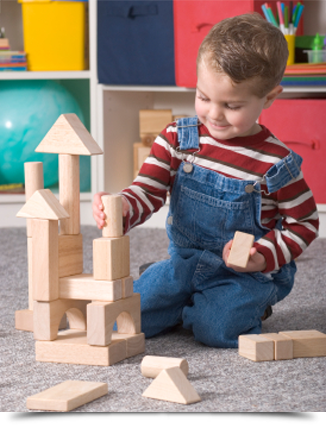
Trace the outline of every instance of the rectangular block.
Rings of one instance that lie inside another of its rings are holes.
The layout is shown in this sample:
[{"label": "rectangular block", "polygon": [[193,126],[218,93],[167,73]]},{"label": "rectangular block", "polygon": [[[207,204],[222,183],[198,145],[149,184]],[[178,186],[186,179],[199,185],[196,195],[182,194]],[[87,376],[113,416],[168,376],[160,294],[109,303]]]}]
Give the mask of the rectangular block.
[{"label": "rectangular block", "polygon": [[139,120],[140,136],[145,134],[149,134],[158,135],[168,124],[172,122],[172,109],[160,109],[156,110],[152,109],[146,110],[139,110]]},{"label": "rectangular block", "polygon": [[79,275],[64,277],[59,280],[59,297],[62,299],[91,300],[102,301],[115,301],[122,298],[123,288],[122,279],[118,279],[113,281],[95,280],[92,274],[79,274]]},{"label": "rectangular block", "polygon": [[68,318],[70,329],[86,330],[86,306],[89,301],[77,300],[65,300],[59,299],[51,302],[44,302],[34,301],[33,318],[33,322],[34,338],[38,340],[53,340],[57,338],[57,336],[61,321],[65,313]]},{"label": "rectangular block", "polygon": [[141,353],[145,352],[145,337],[144,333],[134,334],[122,334],[115,331],[112,334],[112,341],[125,340],[126,342],[126,358],[132,357]]},{"label": "rectangular block", "polygon": [[326,334],[320,332],[316,330],[304,330],[300,331],[292,331],[280,332],[280,335],[290,338],[293,342],[293,358],[310,357],[321,357],[326,356]]},{"label": "rectangular block", "polygon": [[117,322],[118,332],[121,334],[137,334],[141,332],[140,301],[140,295],[136,293],[131,297],[126,298],[113,302],[92,302],[87,307],[87,340],[88,344],[93,345],[105,346],[110,344],[111,340],[114,322]]},{"label": "rectangular block", "polygon": [[83,240],[82,233],[78,235],[59,235],[59,274],[59,278],[83,273]]},{"label": "rectangular block", "polygon": [[269,333],[267,334],[261,334],[261,336],[265,338],[274,342],[274,359],[276,360],[280,360],[293,359],[293,341],[290,339],[280,334],[274,333]]},{"label": "rectangular block", "polygon": [[247,335],[239,335],[239,355],[247,358],[254,361],[267,361],[274,360],[274,342],[263,337],[263,336],[255,334],[251,334]]},{"label": "rectangular block", "polygon": [[27,409],[36,410],[55,411],[64,412],[73,410],[82,405],[90,402],[108,393],[108,385],[105,383],[81,381],[65,381],[46,390],[27,398],[26,405]]},{"label": "rectangular block", "polygon": [[33,294],[34,300],[41,301],[52,301],[58,299],[59,291],[59,281],[58,266],[59,262],[58,255],[58,222],[54,220],[50,220],[34,219],[32,223],[32,267],[31,271],[32,277]]},{"label": "rectangular block", "polygon": [[15,328],[18,330],[28,331],[33,332],[33,310],[27,309],[23,310],[19,310],[15,311]]},{"label": "rectangular block", "polygon": [[252,235],[237,231],[235,233],[230,252],[228,259],[228,264],[244,268],[246,267],[249,259],[250,251],[254,241],[254,236]]},{"label": "rectangular block", "polygon": [[131,297],[133,294],[133,277],[131,276],[126,277],[121,279],[122,283],[122,298],[124,298]]},{"label": "rectangular block", "polygon": [[94,279],[99,280],[113,280],[122,278],[130,275],[130,243],[129,236],[126,235],[120,238],[98,238],[93,241],[93,267]]},{"label": "rectangular block", "polygon": [[68,330],[60,332],[60,333],[55,341],[36,341],[35,345],[36,361],[73,364],[100,366],[109,366],[125,359],[126,357],[126,340],[121,340],[114,342],[108,346],[103,347],[95,346],[90,346],[87,342],[86,332],[73,330]]},{"label": "rectangular block", "polygon": [[151,150],[151,147],[144,146],[142,143],[134,143],[134,171],[139,170],[149,155]]}]

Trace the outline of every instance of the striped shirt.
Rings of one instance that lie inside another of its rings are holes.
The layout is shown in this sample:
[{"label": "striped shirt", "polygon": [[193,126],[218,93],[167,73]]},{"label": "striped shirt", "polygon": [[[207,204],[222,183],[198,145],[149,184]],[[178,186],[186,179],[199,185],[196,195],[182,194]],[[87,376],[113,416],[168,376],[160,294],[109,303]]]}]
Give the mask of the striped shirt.
[{"label": "striped shirt", "polygon": [[[166,127],[156,139],[149,155],[132,185],[122,191],[130,206],[130,211],[127,217],[125,227],[126,232],[136,226],[141,224],[165,204],[167,193],[173,193],[173,186],[178,167],[183,160],[191,162],[207,169],[213,170],[227,177],[243,180],[254,180],[261,183],[261,223],[271,231],[254,243],[257,251],[264,255],[267,263],[267,267],[264,272],[278,271],[282,266],[299,256],[318,235],[319,220],[316,206],[312,193],[303,177],[302,172],[282,188],[276,192],[269,194],[264,183],[264,176],[271,167],[289,154],[290,150],[266,128],[262,126],[262,131],[252,136],[235,138],[227,140],[218,140],[212,137],[204,125],[199,125],[199,149],[181,152],[177,149],[179,145],[176,123],[172,123]],[[275,229],[276,223],[282,218],[282,230]]]}]

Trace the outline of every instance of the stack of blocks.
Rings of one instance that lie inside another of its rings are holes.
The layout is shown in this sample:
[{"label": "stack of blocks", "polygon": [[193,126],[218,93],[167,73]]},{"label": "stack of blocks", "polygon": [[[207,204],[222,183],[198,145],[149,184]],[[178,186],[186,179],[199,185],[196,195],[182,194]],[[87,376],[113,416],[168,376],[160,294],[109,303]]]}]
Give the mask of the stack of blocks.
[{"label": "stack of blocks", "polygon": [[255,334],[243,335],[239,336],[239,355],[254,361],[290,360],[295,358],[318,357],[322,357],[326,356],[326,334],[320,332],[316,330],[302,330],[298,331],[289,331],[277,333]]},{"label": "stack of blocks", "polygon": [[164,128],[173,121],[172,112],[170,109],[163,109],[155,110],[145,109],[139,111],[139,124],[140,136],[141,142],[134,143],[134,178],[136,178],[138,174],[141,167],[150,153],[152,145],[155,139]]},{"label": "stack of blocks", "polygon": [[[103,152],[74,113],[60,116],[35,151],[59,154],[59,201],[49,189],[43,189],[43,174],[42,163],[25,163],[26,203],[16,216],[27,218],[29,277],[29,309],[16,312],[16,329],[33,331],[36,342],[36,360],[53,362],[98,365],[109,365],[145,351],[145,337],[140,331],[140,295],[133,293],[133,280],[130,274],[129,236],[123,236],[122,224],[121,196],[111,196],[103,200],[107,217],[107,225],[103,231],[103,237],[94,241],[94,274],[83,274],[83,241],[80,229],[79,155],[95,155]],[[67,313],[70,328],[58,334],[59,327],[66,327],[62,320]],[[118,326],[118,332],[113,332],[113,326],[116,321]]]}]

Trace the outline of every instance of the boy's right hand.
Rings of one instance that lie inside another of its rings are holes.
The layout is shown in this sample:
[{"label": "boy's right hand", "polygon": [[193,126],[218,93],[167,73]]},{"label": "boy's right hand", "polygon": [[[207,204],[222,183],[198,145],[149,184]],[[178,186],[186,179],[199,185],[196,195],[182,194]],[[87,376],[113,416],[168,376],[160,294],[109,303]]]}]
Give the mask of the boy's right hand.
[{"label": "boy's right hand", "polygon": [[[101,197],[105,195],[111,195],[110,193],[106,192],[99,192],[94,195],[94,196],[92,208],[93,210],[93,216],[96,222],[98,228],[101,229],[104,227],[105,223],[105,219],[106,217],[104,212],[104,208],[102,202]],[[122,196],[123,217],[126,217],[128,212],[129,212],[129,205],[125,198]]]}]

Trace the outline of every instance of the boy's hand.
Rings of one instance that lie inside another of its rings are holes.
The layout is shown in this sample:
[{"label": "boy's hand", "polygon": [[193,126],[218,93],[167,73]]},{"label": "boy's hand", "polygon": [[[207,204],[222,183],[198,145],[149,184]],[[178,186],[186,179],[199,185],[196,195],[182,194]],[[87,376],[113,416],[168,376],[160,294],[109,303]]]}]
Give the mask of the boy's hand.
[{"label": "boy's hand", "polygon": [[248,263],[246,268],[243,268],[235,266],[228,264],[228,259],[233,241],[232,240],[227,243],[226,244],[223,250],[223,259],[227,267],[231,268],[236,271],[239,272],[260,272],[266,269],[266,262],[265,258],[261,253],[257,252],[256,248],[254,247],[250,249],[250,255]]},{"label": "boy's hand", "polygon": [[[104,211],[103,212],[104,209],[101,198],[104,195],[110,195],[110,193],[106,192],[99,192],[94,195],[93,203],[92,207],[93,211],[93,216],[99,229],[102,229],[105,224],[105,221],[106,217]],[[122,203],[123,217],[126,217],[128,212],[129,212],[129,205],[125,198],[122,195]]]}]

